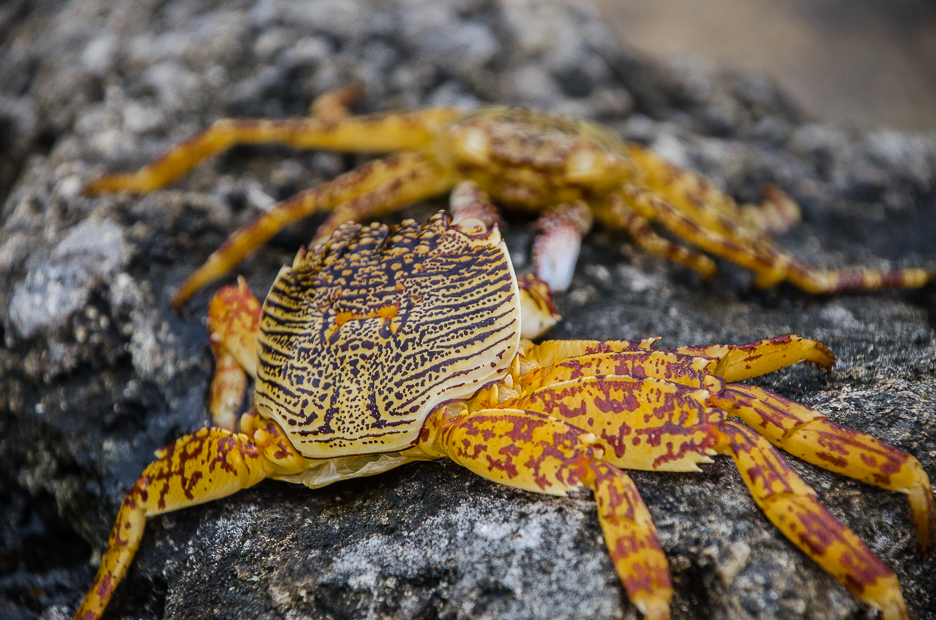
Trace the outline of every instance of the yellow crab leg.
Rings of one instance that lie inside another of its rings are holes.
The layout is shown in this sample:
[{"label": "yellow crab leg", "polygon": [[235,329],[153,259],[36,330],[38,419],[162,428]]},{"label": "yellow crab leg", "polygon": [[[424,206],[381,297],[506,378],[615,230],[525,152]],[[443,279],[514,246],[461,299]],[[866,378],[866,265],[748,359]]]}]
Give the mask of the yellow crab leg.
[{"label": "yellow crab leg", "polygon": [[913,288],[922,286],[932,278],[932,274],[923,269],[877,270],[869,269],[851,269],[832,271],[818,271],[796,260],[793,256],[778,249],[765,236],[753,236],[736,227],[732,235],[707,228],[696,219],[687,215],[670,202],[651,190],[631,184],[622,184],[617,191],[628,206],[646,220],[658,220],[669,230],[704,250],[733,262],[755,273],[754,286],[760,288],[772,287],[785,279],[809,293],[829,293],[897,287]]},{"label": "yellow crab leg", "polygon": [[562,359],[551,366],[533,367],[519,378],[519,389],[525,394],[549,385],[582,377],[610,375],[657,378],[692,387],[704,388],[716,393],[724,390],[724,382],[741,380],[767,373],[800,361],[805,361],[829,369],[835,361],[829,348],[817,341],[792,335],[773,338],[740,345],[707,345],[682,347],[673,351],[634,349],[604,353],[596,353]]},{"label": "yellow crab leg", "polygon": [[921,547],[925,553],[930,549],[936,536],[936,504],[929,478],[917,459],[896,447],[866,434],[833,422],[821,413],[756,386],[732,384],[716,397],[716,405],[737,416],[778,447],[817,466],[890,490],[907,493]]},{"label": "yellow crab leg", "polygon": [[597,444],[606,450],[604,458],[612,464],[628,468],[674,471],[693,471],[715,451],[730,454],[736,461],[758,504],[772,521],[794,542],[863,600],[884,611],[888,619],[902,618],[903,604],[896,578],[853,533],[835,519],[815,498],[814,492],[799,479],[766,440],[747,428],[725,420],[725,412],[713,406],[713,392],[648,378],[596,376],[580,378],[542,388],[518,398],[505,401],[502,406],[549,413],[597,436]]},{"label": "yellow crab leg", "polygon": [[761,203],[753,204],[745,204],[740,207],[742,225],[755,233],[770,234],[780,234],[789,230],[797,225],[801,220],[801,212],[798,204],[777,187],[768,183],[764,188],[764,198]]},{"label": "yellow crab leg", "polygon": [[817,501],[815,491],[800,478],[764,438],[742,424],[729,421],[720,428],[723,439],[716,448],[720,452],[732,456],[755,501],[767,517],[797,546],[862,600],[881,611],[884,620],[906,620],[908,616],[897,578],[856,535]]},{"label": "yellow crab leg", "polygon": [[243,424],[253,437],[214,427],[204,428],[156,452],[157,460],[146,468],[124,499],[95,579],[75,615],[75,620],[95,620],[101,616],[114,590],[124,575],[140,543],[147,517],[218,499],[254,485],[269,475],[301,471],[305,466],[305,461],[284,438],[281,430],[274,423],[255,419],[254,415],[247,415]]},{"label": "yellow crab leg", "polygon": [[690,387],[721,390],[722,380],[711,376],[706,369],[712,363],[710,359],[679,354],[669,351],[639,350],[593,354],[565,359],[551,366],[534,369],[521,376],[517,387],[523,395],[563,382],[585,377],[612,376],[660,379]]},{"label": "yellow crab leg", "polygon": [[[222,119],[214,122],[208,129],[173,147],[163,155],[135,172],[107,175],[89,183],[85,190],[86,195],[95,195],[106,192],[126,191],[136,193],[146,193],[163,187],[186,173],[204,160],[237,145],[277,143],[299,149],[317,149],[378,153],[425,148],[431,141],[434,127],[455,117],[458,111],[445,108],[431,108],[419,111],[344,118],[292,118],[277,120],[251,119]],[[332,106],[326,106],[326,116],[333,113]]]},{"label": "yellow crab leg", "polygon": [[716,264],[709,257],[666,239],[655,232],[647,220],[635,213],[618,194],[611,194],[598,209],[596,215],[606,226],[613,228],[622,228],[627,230],[634,242],[646,251],[683,265],[697,272],[706,280],[712,280],[717,272]]},{"label": "yellow crab leg", "polygon": [[798,223],[801,217],[798,205],[775,186],[767,185],[764,190],[765,198],[761,204],[738,206],[730,196],[699,175],[674,165],[650,150],[632,143],[627,145],[629,155],[643,173],[640,183],[660,195],[689,217],[710,230],[729,236],[741,234],[761,236],[769,232],[783,232]]},{"label": "yellow crab leg", "polygon": [[209,394],[209,410],[215,425],[231,431],[235,430],[238,411],[243,397],[248,375],[255,379],[257,359],[257,337],[261,306],[249,289],[244,279],[239,276],[237,285],[225,287],[216,293],[209,304],[207,324],[212,352],[215,359],[215,368]]},{"label": "yellow crab leg", "polygon": [[251,224],[237,231],[196,270],[182,285],[172,301],[173,308],[178,309],[200,288],[223,275],[250,253],[287,225],[319,211],[339,208],[340,217],[329,219],[328,227],[334,227],[361,214],[382,214],[409,203],[445,192],[453,185],[454,180],[450,172],[419,153],[402,153],[371,162],[274,206]]},{"label": "yellow crab leg", "polygon": [[724,420],[724,412],[708,405],[711,394],[708,390],[693,388],[658,379],[620,376],[599,376],[579,378],[547,386],[502,403],[502,407],[514,407],[550,415],[597,435],[597,444],[605,450],[603,458],[616,466],[629,469],[661,471],[699,471],[698,463],[710,462],[717,438],[712,431]]},{"label": "yellow crab leg", "polygon": [[521,353],[523,358],[521,364],[526,372],[539,367],[551,366],[565,359],[592,354],[634,350],[650,350],[659,338],[654,337],[636,341],[614,340],[567,340],[545,341],[538,344],[534,344],[527,341],[521,344]]},{"label": "yellow crab leg", "polygon": [[831,369],[835,362],[835,358],[830,349],[821,342],[795,335],[786,335],[739,345],[725,345],[721,344],[680,347],[674,352],[695,356],[702,356],[716,360],[708,369],[710,373],[722,378],[727,382],[734,382],[769,373],[801,361],[811,363],[827,370]]},{"label": "yellow crab leg", "polygon": [[568,490],[583,486],[593,490],[598,507],[599,519],[615,568],[631,600],[647,620],[664,620],[670,618],[669,604],[673,592],[666,558],[659,544],[651,516],[631,479],[623,472],[599,459],[600,451],[592,448],[593,436],[569,424],[545,415],[514,409],[490,409],[449,418],[438,412],[428,422],[433,449],[489,480],[533,492],[564,496]]}]

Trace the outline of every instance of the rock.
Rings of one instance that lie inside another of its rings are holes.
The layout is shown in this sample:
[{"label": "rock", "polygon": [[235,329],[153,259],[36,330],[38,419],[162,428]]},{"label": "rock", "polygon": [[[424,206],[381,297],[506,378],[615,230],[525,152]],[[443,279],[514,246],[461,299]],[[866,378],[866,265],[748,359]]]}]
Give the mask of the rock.
[{"label": "rock", "polygon": [[[203,402],[212,363],[202,318],[211,290],[202,293],[179,315],[170,312],[168,299],[185,277],[236,228],[252,220],[263,207],[363,160],[275,148],[239,148],[196,169],[170,188],[145,197],[81,197],[80,185],[102,171],[134,169],[222,115],[302,115],[316,93],[357,81],[367,87],[362,113],[424,104],[525,103],[590,117],[704,174],[742,201],[756,200],[769,180],[801,202],[806,222],[780,240],[783,247],[815,265],[936,266],[936,136],[879,132],[861,134],[809,122],[782,93],[760,77],[714,74],[691,65],[660,65],[617,45],[594,10],[565,2],[383,1],[47,0],[13,3],[0,17],[0,197],[6,197],[0,216],[0,463],[0,616],[68,618],[91,581],[90,548],[100,553],[123,495],[158,448],[208,423]],[[109,617],[637,618],[610,566],[590,494],[557,499],[499,487],[445,462],[420,464],[316,490],[271,481],[222,501],[151,519],[140,551],[110,607]],[[557,338],[634,338],[663,335],[665,344],[738,343],[789,332],[825,340],[841,359],[832,374],[795,366],[757,382],[910,451],[936,479],[936,290],[813,298],[787,286],[754,293],[747,273],[726,263],[711,286],[684,269],[639,251],[615,233],[599,230],[588,238],[569,293],[556,300],[565,318],[551,335]],[[867,609],[793,546],[759,513],[729,459],[719,458],[701,474],[633,473],[656,522],[674,575],[674,618],[859,618]],[[936,619],[936,559],[920,558],[904,499],[791,459],[794,467],[897,574],[913,616]],[[261,293],[316,227],[313,221],[285,231],[237,269]],[[507,238],[519,269],[528,271],[530,235],[520,219],[512,219]],[[423,217],[446,204],[444,199],[406,209],[405,216]]]}]

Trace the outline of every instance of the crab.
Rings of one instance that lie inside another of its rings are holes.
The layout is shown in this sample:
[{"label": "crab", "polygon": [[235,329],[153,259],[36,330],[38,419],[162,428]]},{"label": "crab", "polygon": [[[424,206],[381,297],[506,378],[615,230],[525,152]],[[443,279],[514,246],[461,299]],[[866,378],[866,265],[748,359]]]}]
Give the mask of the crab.
[{"label": "crab", "polygon": [[[656,339],[534,342],[521,338],[522,298],[542,294],[542,288],[520,286],[499,231],[470,216],[455,223],[444,212],[421,224],[409,219],[398,225],[344,223],[326,241],[298,254],[292,266],[282,268],[262,306],[242,280],[217,292],[209,304],[208,327],[216,365],[208,402],[218,425],[201,429],[160,450],[123,500],[98,572],[75,617],[79,620],[99,618],[139,546],[147,517],[227,496],[269,478],[318,487],[343,479],[376,474],[412,461],[448,458],[491,481],[529,491],[560,496],[580,486],[593,490],[602,531],[617,573],[630,600],[648,620],[668,619],[673,591],[666,558],[647,507],[625,469],[690,472],[720,453],[733,458],[758,507],[793,543],[888,620],[908,618],[898,579],[853,532],[821,505],[815,493],[783,459],[777,447],[821,467],[908,495],[921,547],[929,550],[936,534],[936,506],[928,476],[915,458],[891,445],[830,421],[825,415],[756,386],[737,382],[802,361],[830,369],[835,357],[821,342],[793,335],[739,345],[688,346],[669,351],[654,349]],[[242,399],[250,377],[254,382],[253,404],[235,426],[231,413]]]},{"label": "crab", "polygon": [[[609,130],[595,124],[529,110],[492,106],[466,112],[447,107],[358,117],[349,116],[347,106],[362,94],[360,89],[351,87],[323,94],[312,104],[311,117],[279,120],[222,119],[136,172],[104,176],[85,186],[86,195],[117,191],[145,193],[165,186],[206,158],[239,144],[280,143],[297,148],[383,153],[399,151],[371,162],[271,207],[251,224],[235,232],[182,286],[172,301],[177,310],[202,286],[220,277],[286,225],[320,211],[331,211],[316,233],[315,240],[324,240],[344,222],[368,220],[417,201],[447,192],[463,182],[471,182],[504,206],[544,213],[534,226],[544,233],[535,241],[533,251],[537,275],[555,292],[569,287],[582,238],[596,219],[609,228],[626,230],[640,247],[696,270],[705,280],[715,277],[716,266],[711,257],[662,237],[650,224],[655,222],[693,246],[753,271],[755,288],[768,288],[785,280],[812,294],[897,287],[918,288],[933,278],[925,269],[851,269],[831,271],[816,270],[778,247],[769,234],[783,231],[800,221],[799,207],[778,188],[768,185],[762,204],[741,206],[702,177],[675,166],[641,145],[623,142]],[[473,214],[489,225],[498,218],[495,210]]]}]

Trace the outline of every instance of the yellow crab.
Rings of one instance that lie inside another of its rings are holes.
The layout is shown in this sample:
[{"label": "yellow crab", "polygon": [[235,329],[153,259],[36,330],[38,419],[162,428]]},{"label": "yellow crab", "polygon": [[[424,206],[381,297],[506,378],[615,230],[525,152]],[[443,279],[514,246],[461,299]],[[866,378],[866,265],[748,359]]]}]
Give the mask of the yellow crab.
[{"label": "yellow crab", "polygon": [[[99,618],[140,543],[146,517],[223,497],[270,477],[317,487],[342,479],[378,473],[410,461],[449,458],[488,479],[533,492],[561,495],[581,485],[593,490],[603,532],[613,563],[631,601],[650,620],[669,618],[672,592],[668,566],[648,511],[631,479],[620,468],[695,472],[715,454],[731,455],[757,504],[793,543],[889,620],[908,617],[896,576],[847,528],[818,502],[815,492],[787,465],[773,444],[816,465],[908,495],[921,546],[928,550],[936,532],[936,507],[928,478],[917,460],[897,448],[828,420],[824,415],[755,386],[735,383],[803,360],[829,369],[835,359],[822,343],[792,335],[738,346],[716,345],[654,351],[654,341],[547,341],[537,345],[520,337],[521,291],[499,231],[472,217],[453,224],[444,213],[423,224],[407,221],[398,226],[346,224],[282,269],[262,306],[242,282],[217,292],[209,307],[209,333],[217,364],[209,405],[221,424],[185,436],[160,451],[128,493],[120,509],[100,569],[75,618],[85,620]],[[248,376],[256,382],[252,410],[241,416],[238,432],[228,419],[242,399]]]},{"label": "yellow crab", "polygon": [[[688,266],[709,279],[717,270],[711,258],[661,237],[649,224],[654,221],[694,246],[754,271],[756,287],[769,287],[785,280],[811,293],[921,286],[933,277],[926,269],[817,271],[775,246],[768,233],[785,230],[799,220],[798,206],[777,189],[770,186],[763,204],[742,206],[697,175],[674,166],[640,145],[623,142],[601,126],[524,109],[488,107],[465,113],[455,109],[439,108],[349,118],[346,105],[361,94],[359,89],[349,88],[322,95],[312,106],[312,117],[277,120],[224,119],[136,172],[108,175],[87,185],[88,195],[111,191],[149,192],[168,184],[206,158],[237,144],[279,143],[298,148],[369,152],[401,152],[369,163],[272,207],[252,224],[234,233],[182,286],[172,302],[177,310],[196,290],[225,273],[287,224],[325,209],[332,212],[316,233],[316,240],[325,239],[344,222],[369,220],[405,205],[449,191],[461,181],[472,181],[498,202],[511,207],[546,212],[536,226],[544,233],[533,246],[537,275],[554,291],[564,290],[570,282],[581,238],[596,218],[607,227],[627,230],[636,243],[645,249]],[[471,214],[490,225],[497,215],[489,210]]]}]

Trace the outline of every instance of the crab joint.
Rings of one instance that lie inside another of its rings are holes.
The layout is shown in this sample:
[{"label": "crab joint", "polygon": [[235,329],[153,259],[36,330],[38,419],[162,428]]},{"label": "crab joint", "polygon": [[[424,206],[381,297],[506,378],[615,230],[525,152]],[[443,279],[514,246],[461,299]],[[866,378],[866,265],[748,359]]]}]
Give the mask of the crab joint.
[{"label": "crab joint", "polygon": [[250,425],[254,427],[252,438],[254,443],[267,463],[267,468],[271,474],[288,474],[299,473],[308,467],[306,459],[299,454],[285,436],[279,425],[272,421],[259,418],[255,418]]}]

